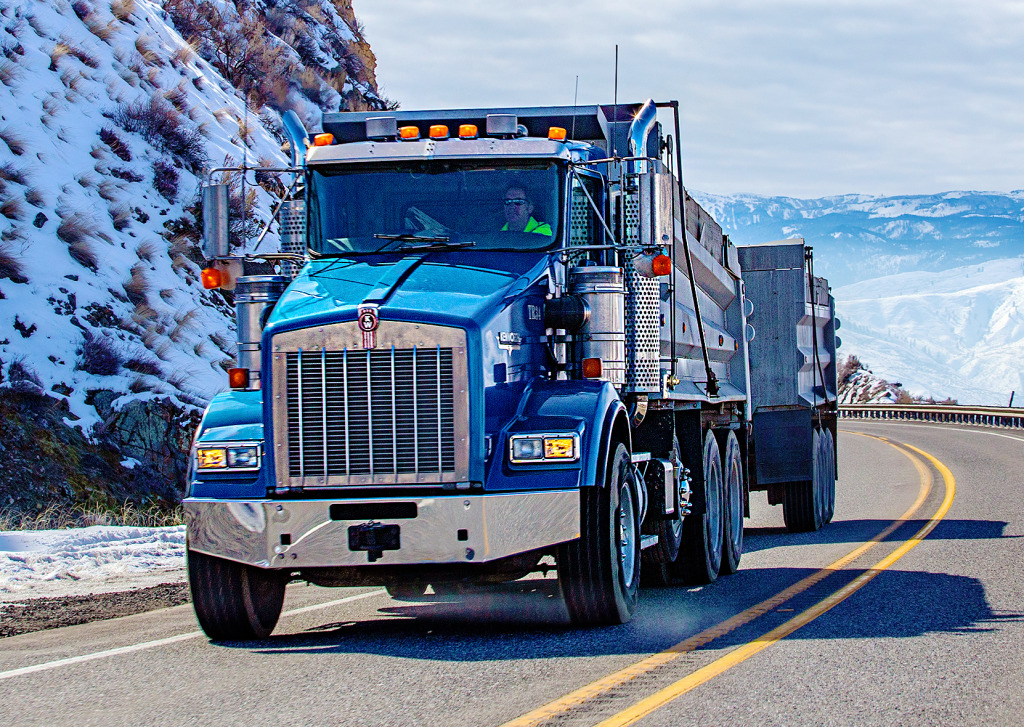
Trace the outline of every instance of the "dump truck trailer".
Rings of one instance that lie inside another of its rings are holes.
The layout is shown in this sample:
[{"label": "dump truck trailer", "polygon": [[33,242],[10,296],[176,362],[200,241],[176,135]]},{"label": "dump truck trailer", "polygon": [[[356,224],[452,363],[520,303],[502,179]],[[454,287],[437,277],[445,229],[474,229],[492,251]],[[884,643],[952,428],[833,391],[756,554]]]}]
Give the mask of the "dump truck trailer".
[{"label": "dump truck trailer", "polygon": [[[801,239],[737,248],[681,184],[677,102],[643,104],[325,114],[322,132],[311,138],[293,113],[286,114],[293,186],[280,208],[280,275],[244,275],[250,257],[230,251],[226,170],[215,170],[204,190],[206,285],[232,291],[238,318],[238,362],[229,373],[230,388],[212,401],[195,436],[185,502],[189,578],[199,624],[214,639],[252,638],[269,634],[279,617],[286,583],[295,579],[326,586],[384,585],[395,598],[415,599],[513,581],[553,566],[570,618],[578,624],[625,623],[634,613],[640,581],[708,583],[739,568],[750,490],[766,490],[792,530],[817,530],[833,516],[835,480],[836,377],[834,304],[825,281],[813,275],[811,250]],[[674,134],[665,134],[658,110],[674,121]]]}]

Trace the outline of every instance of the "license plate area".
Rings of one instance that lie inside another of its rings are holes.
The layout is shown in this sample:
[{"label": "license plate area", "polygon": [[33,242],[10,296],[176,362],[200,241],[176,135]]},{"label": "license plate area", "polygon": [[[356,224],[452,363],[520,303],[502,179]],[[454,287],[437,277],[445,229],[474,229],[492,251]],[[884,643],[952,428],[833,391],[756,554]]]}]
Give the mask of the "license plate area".
[{"label": "license plate area", "polygon": [[349,550],[357,552],[362,551],[367,552],[368,561],[372,563],[381,558],[384,550],[400,550],[400,526],[396,524],[383,524],[374,522],[348,526]]}]

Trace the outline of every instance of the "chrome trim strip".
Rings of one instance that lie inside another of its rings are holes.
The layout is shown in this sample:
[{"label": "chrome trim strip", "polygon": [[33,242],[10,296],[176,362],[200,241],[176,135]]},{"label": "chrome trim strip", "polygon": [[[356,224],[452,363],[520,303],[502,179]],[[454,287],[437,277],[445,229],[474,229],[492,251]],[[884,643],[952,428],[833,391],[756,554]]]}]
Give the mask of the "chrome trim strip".
[{"label": "chrome trim strip", "polygon": [[[370,355],[366,355],[366,362],[367,402],[368,417],[367,415],[368,430],[369,464],[370,476],[373,477],[374,473],[374,450],[373,443],[374,439],[373,424],[373,387],[372,380],[371,359]],[[349,443],[349,449],[352,449]]]},{"label": "chrome trim strip", "polygon": [[418,422],[418,360],[417,355],[419,347],[413,346],[413,391],[414,399],[413,403],[414,425],[414,449],[415,471],[420,472],[419,459]]},{"label": "chrome trim strip", "polygon": [[397,432],[397,417],[395,387],[395,346],[392,344],[390,361],[391,367],[391,382],[392,438],[393,460],[393,465],[396,472],[398,471],[397,442],[398,437]]},{"label": "chrome trim strip", "polygon": [[436,386],[437,404],[437,420],[438,442],[437,452],[438,456],[438,473],[443,473],[443,455],[441,405],[441,348],[439,344],[435,349],[436,363],[435,367],[437,387]]},{"label": "chrome trim strip", "polygon": [[[297,387],[299,428],[301,432],[304,428],[303,423],[303,401],[302,394],[303,390],[302,383],[302,348],[299,348],[297,358]],[[304,452],[304,438],[299,437],[299,442],[300,476],[305,477],[304,466],[305,461]]]},{"label": "chrome trim strip", "polygon": [[[231,501],[189,498],[184,501],[189,549],[255,566],[285,568],[363,566],[369,564],[366,552],[348,550],[347,528],[367,521],[337,521],[330,518],[330,505],[339,503],[350,504],[416,502],[418,514],[414,519],[377,519],[384,524],[397,524],[401,529],[401,550],[383,551],[377,565],[485,562],[579,538],[579,489],[539,492],[440,497],[334,500]],[[459,541],[458,530],[467,530],[468,540]],[[281,535],[290,535],[291,545],[281,545]]]},{"label": "chrome trim strip", "polygon": [[322,432],[323,456],[324,477],[328,477],[328,454],[327,431],[327,398],[326,394],[327,390],[326,375],[326,347],[321,347],[321,382],[323,394],[321,398],[322,404],[322,413],[323,417]]},{"label": "chrome trim strip", "polygon": [[349,389],[347,372],[348,368],[347,362],[348,356],[348,347],[343,348],[343,375],[345,426],[345,436],[346,440],[345,455],[345,460],[346,466],[345,475],[347,476],[351,473],[350,454],[351,449],[348,445],[351,434],[349,419]]}]

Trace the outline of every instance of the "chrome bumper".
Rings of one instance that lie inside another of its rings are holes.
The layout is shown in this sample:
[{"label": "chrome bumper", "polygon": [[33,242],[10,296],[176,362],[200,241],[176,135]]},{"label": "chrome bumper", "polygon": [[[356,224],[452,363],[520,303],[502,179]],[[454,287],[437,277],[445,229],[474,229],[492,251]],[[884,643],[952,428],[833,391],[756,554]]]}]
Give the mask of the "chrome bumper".
[{"label": "chrome bumper", "polygon": [[416,518],[375,520],[380,523],[400,526],[400,550],[383,550],[375,565],[485,562],[579,538],[579,490],[561,491],[420,498],[389,498],[330,500],[262,500],[248,501],[189,498],[184,501],[189,549],[264,568],[332,567],[368,565],[368,552],[349,550],[348,527],[364,524],[366,520],[333,520],[329,512],[332,504],[416,503]]}]

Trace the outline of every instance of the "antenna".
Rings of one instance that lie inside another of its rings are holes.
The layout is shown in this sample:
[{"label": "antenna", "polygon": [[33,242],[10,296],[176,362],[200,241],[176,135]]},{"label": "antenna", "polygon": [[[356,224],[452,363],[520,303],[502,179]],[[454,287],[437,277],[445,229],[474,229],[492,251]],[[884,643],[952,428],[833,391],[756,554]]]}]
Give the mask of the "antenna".
[{"label": "antenna", "polygon": [[[619,47],[616,43],[615,48],[614,77],[613,106],[614,110],[613,112],[616,118],[616,122],[612,122],[617,124],[617,99],[618,77],[618,65]],[[612,157],[617,156],[617,150],[615,146],[616,133],[613,130],[612,137]]]},{"label": "antenna", "polygon": [[579,75],[577,74],[576,76],[574,98],[573,109],[572,130],[570,135],[570,139],[575,140],[576,108],[577,110],[578,96],[578,89]]}]

